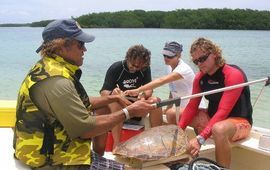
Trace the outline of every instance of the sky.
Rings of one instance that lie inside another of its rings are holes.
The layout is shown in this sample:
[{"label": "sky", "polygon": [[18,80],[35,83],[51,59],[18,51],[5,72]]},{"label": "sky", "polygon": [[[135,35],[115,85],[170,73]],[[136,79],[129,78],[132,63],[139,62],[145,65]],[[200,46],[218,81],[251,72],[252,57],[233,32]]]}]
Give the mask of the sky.
[{"label": "sky", "polygon": [[170,11],[178,9],[188,9],[211,8],[217,8],[221,9],[224,8],[237,9],[235,8],[244,9],[265,10],[270,11],[270,0],[0,0],[0,24],[7,23],[29,23],[37,21],[52,19],[60,19],[74,17],[78,17],[82,15],[91,13],[123,11],[124,10],[130,10],[141,9],[147,11],[157,10],[164,11]]}]

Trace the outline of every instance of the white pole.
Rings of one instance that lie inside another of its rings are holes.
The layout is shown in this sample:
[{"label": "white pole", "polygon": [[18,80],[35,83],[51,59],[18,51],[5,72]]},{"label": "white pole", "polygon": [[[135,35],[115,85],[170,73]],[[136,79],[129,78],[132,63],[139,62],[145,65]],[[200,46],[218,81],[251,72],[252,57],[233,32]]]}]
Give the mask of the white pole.
[{"label": "white pole", "polygon": [[181,100],[190,99],[203,96],[213,94],[220,92],[226,91],[242,87],[257,83],[267,81],[268,79],[269,78],[265,78],[257,80],[256,80],[244,83],[239,84],[226,87],[213,90],[209,91],[196,94],[192,95],[186,96],[181,97]]},{"label": "white pole", "polygon": [[179,97],[171,99],[164,100],[158,103],[154,103],[153,105],[157,107],[161,107],[167,105],[178,103],[180,103],[181,100],[189,99],[193,99],[194,98],[199,97],[216,93],[230,90],[246,86],[257,83],[262,82],[266,82],[266,85],[269,85],[270,78],[268,77],[269,78],[265,78],[252,81],[235,85],[230,86],[213,90],[205,92],[195,94],[181,97]]}]

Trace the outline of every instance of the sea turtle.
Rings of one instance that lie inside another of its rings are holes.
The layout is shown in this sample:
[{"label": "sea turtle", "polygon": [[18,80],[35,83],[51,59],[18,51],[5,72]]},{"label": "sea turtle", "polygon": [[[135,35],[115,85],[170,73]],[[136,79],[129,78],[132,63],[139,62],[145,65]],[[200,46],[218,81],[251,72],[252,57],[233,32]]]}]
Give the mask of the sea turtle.
[{"label": "sea turtle", "polygon": [[187,151],[188,141],[187,136],[184,131],[175,125],[164,125],[162,126],[155,127],[145,131],[124,142],[119,145],[113,150],[113,154],[117,155],[121,155],[121,157],[128,158],[135,158],[142,161],[148,161],[159,160],[163,158],[166,158],[174,156],[178,156],[185,153]]}]

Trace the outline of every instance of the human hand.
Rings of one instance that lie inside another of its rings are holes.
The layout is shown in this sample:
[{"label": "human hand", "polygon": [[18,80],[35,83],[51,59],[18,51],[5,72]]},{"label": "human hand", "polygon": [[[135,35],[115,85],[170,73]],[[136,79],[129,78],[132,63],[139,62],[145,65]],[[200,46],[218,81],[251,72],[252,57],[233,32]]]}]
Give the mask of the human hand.
[{"label": "human hand", "polygon": [[145,93],[144,92],[140,92],[142,93],[139,93],[138,98],[139,100],[144,99],[146,99]]},{"label": "human hand", "polygon": [[133,103],[131,102],[130,102],[128,98],[127,98],[123,95],[121,94],[117,94],[119,95],[114,95],[116,96],[119,103],[122,107],[125,107]]},{"label": "human hand", "polygon": [[149,112],[150,111],[156,108],[157,107],[153,105],[151,105],[155,102],[151,100],[147,100],[141,99],[143,100],[139,100],[133,103],[127,107],[127,109],[129,112],[130,113],[130,117],[145,117]]},{"label": "human hand", "polygon": [[125,96],[124,92],[118,87],[120,86],[117,86],[117,87],[113,89],[112,94],[113,95],[120,95]]},{"label": "human hand", "polygon": [[139,89],[137,88],[138,89],[127,90],[123,93],[126,95],[131,96],[138,96],[139,94]]},{"label": "human hand", "polygon": [[189,151],[192,157],[197,157],[199,153],[201,146],[198,141],[197,138],[194,138],[190,140],[189,145]]}]

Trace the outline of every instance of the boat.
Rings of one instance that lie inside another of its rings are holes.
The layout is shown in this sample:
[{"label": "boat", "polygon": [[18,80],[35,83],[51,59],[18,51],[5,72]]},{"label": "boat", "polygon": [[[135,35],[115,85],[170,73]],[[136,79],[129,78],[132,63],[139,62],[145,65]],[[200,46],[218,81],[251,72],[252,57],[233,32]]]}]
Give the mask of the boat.
[{"label": "boat", "polygon": [[[232,144],[232,157],[231,170],[270,170],[270,129],[263,128],[257,127],[253,127],[250,136],[246,139],[236,142]],[[0,131],[1,137],[0,148],[1,152],[0,157],[1,165],[10,170],[29,170],[30,168],[14,158],[13,141],[13,129],[15,121],[15,116],[16,100],[0,100]],[[211,138],[206,141],[206,144],[202,146],[199,156],[208,158],[215,161],[215,147]],[[165,170],[170,168],[164,164],[165,162],[156,161],[154,162],[145,164],[142,169],[149,170]],[[195,133],[193,132],[192,128],[187,128],[186,132],[189,138],[195,137]],[[118,160],[117,157],[110,152],[105,152],[105,157],[111,159]],[[181,161],[180,157],[179,159],[180,163]],[[181,158],[186,158],[185,156]],[[169,162],[170,160],[166,161]]]}]

